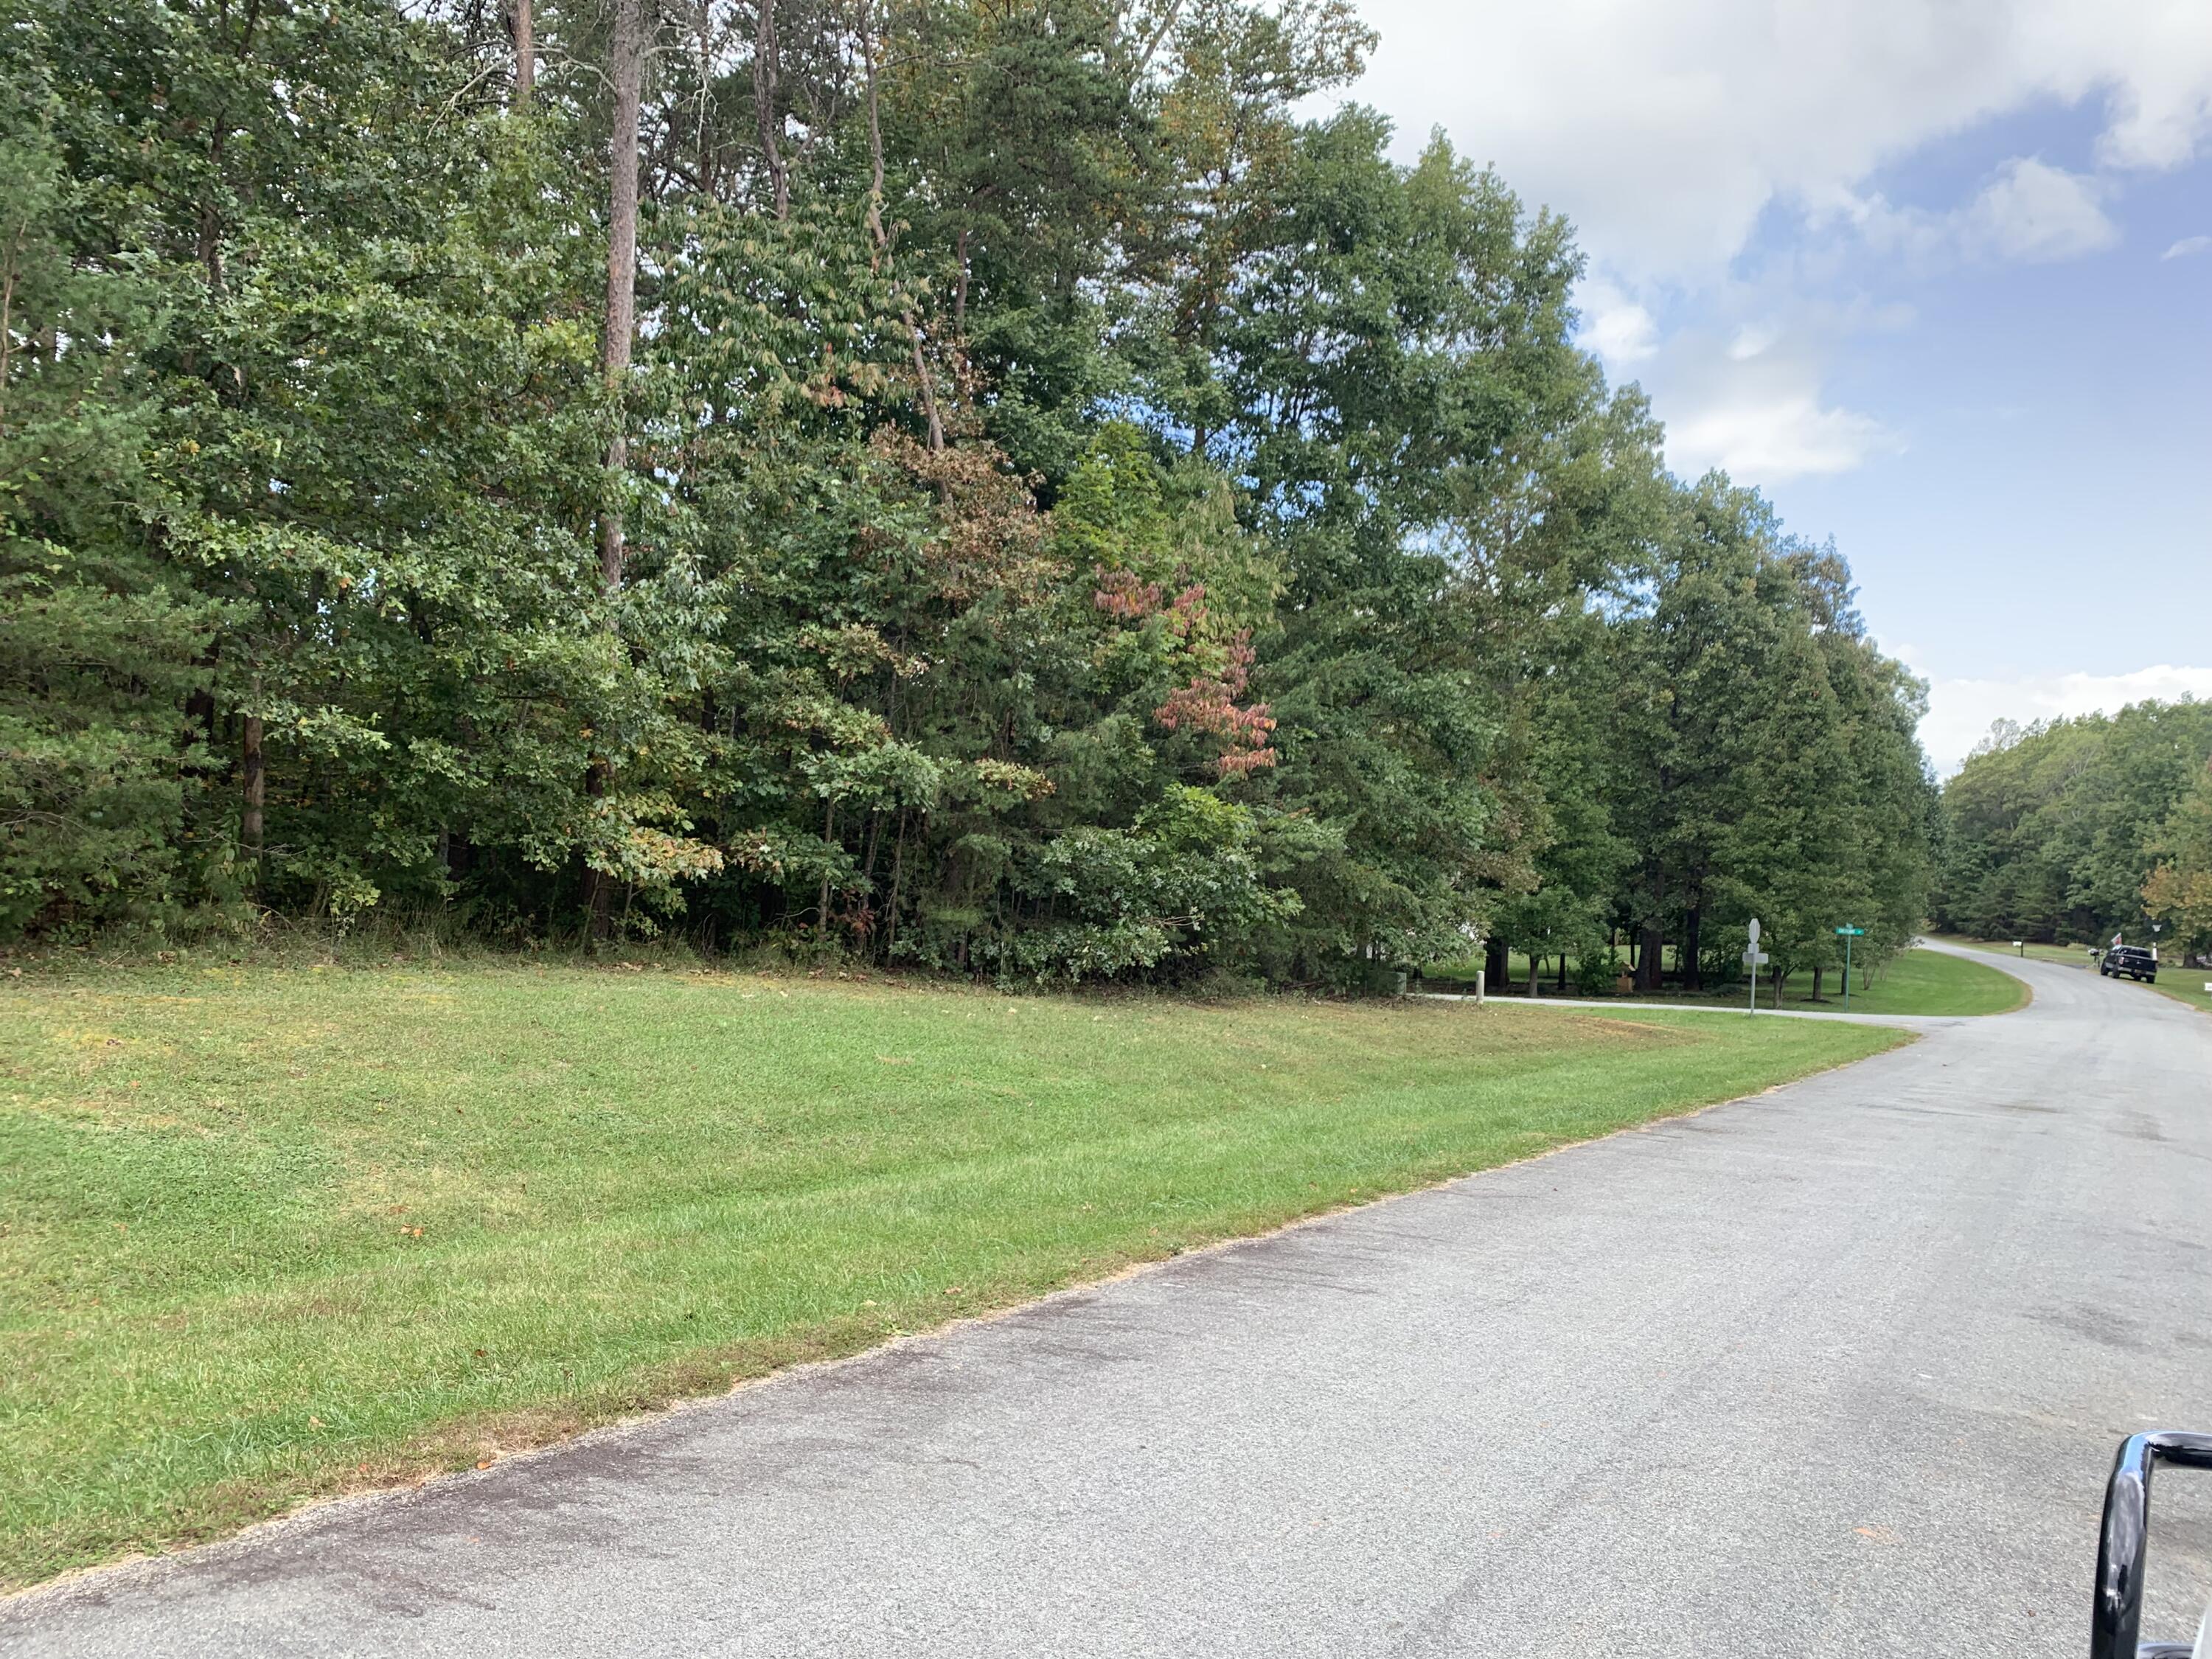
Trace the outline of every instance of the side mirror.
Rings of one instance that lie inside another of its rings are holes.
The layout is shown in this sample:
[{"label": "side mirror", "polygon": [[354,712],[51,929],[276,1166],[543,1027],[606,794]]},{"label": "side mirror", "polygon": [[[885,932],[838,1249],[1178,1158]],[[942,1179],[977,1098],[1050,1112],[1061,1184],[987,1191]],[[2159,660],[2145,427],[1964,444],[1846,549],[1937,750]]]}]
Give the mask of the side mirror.
[{"label": "side mirror", "polygon": [[2093,1605],[2091,1659],[2190,1659],[2193,1650],[2188,1642],[2142,1642],[2140,1632],[2151,1476],[2157,1463],[2168,1462],[2187,1468],[2212,1468],[2212,1434],[2163,1431],[2130,1436],[2122,1445],[2107,1486]]}]

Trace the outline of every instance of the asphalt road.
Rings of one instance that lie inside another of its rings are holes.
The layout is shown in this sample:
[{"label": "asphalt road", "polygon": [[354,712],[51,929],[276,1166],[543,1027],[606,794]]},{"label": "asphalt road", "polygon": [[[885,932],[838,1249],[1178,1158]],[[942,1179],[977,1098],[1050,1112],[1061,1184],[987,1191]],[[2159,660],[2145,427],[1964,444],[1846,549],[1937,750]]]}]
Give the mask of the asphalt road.
[{"label": "asphalt road", "polygon": [[[2030,961],[2034,1006],[2014,1016],[1934,1024],[1917,1045],[1774,1093],[1215,1252],[418,1491],[328,1506],[216,1548],[112,1571],[0,1604],[0,1654],[251,1654],[994,1656],[1188,1655],[2080,1656],[2101,1486],[2118,1438],[2146,1425],[2212,1427],[2212,1020],[2142,988]],[[2180,1637],[2212,1588],[2212,1480],[2181,1473],[2156,1492],[2153,1633]],[[1469,1018],[1554,1018],[1508,1006]]]}]

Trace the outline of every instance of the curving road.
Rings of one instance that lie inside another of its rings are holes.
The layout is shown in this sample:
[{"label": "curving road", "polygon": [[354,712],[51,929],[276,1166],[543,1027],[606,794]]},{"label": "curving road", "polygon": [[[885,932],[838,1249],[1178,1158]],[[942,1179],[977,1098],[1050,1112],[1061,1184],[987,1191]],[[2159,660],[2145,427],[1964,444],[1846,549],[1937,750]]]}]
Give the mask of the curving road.
[{"label": "curving road", "polygon": [[[2016,1015],[1934,1023],[1911,1048],[1759,1097],[1165,1267],[399,1497],[353,1500],[185,1556],[118,1569],[0,1604],[0,1655],[901,1656],[1223,1655],[2067,1656],[2083,1653],[2099,1493],[2118,1438],[2148,1424],[2212,1428],[2212,1019],[2141,988],[2051,963],[2006,962],[2037,994]],[[2212,1480],[2160,1487],[2151,1633],[2179,1636],[2212,1589]]]}]

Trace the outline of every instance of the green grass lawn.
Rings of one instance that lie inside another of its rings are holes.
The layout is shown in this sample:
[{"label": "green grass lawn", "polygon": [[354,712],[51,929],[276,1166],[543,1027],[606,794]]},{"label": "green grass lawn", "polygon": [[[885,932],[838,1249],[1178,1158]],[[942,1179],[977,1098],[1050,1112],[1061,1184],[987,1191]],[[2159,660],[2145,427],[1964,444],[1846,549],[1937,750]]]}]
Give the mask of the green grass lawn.
[{"label": "green grass lawn", "polygon": [[1660,1012],[1532,1021],[1448,1005],[1012,998],[956,989],[575,966],[168,969],[0,980],[0,1579],[20,1585],[76,1565],[211,1535],[313,1496],[461,1466],[804,1358],[832,1355],[1183,1250],[1749,1091],[1881,1050],[1901,1039],[1881,1029]]},{"label": "green grass lawn", "polygon": [[2208,993],[2206,986],[2212,979],[2212,970],[2201,968],[2173,969],[2162,966],[2154,989],[2203,1012],[2212,1014],[2212,993]]},{"label": "green grass lawn", "polygon": [[[1849,1005],[1850,1012],[1874,1014],[1978,1015],[2004,1013],[2026,1005],[2030,994],[2025,983],[1994,968],[1936,951],[1910,949],[1878,969],[1870,984],[1856,969]],[[1842,1012],[1844,1006],[1839,976],[1832,971],[1824,978],[1821,1000],[1814,1001],[1810,972],[1794,975],[1785,981],[1782,1007]],[[1631,992],[1619,999],[1624,1001],[1664,1001],[1693,1006],[1748,1006],[1747,988],[1740,983],[1732,991],[1693,994],[1670,989],[1657,994]],[[1475,963],[1428,970],[1429,978],[1473,981]],[[1515,956],[1515,988],[1526,986],[1526,957]],[[1771,981],[1761,982],[1759,1006],[1774,1006]],[[1555,981],[1540,981],[1544,994],[1556,994]]]}]

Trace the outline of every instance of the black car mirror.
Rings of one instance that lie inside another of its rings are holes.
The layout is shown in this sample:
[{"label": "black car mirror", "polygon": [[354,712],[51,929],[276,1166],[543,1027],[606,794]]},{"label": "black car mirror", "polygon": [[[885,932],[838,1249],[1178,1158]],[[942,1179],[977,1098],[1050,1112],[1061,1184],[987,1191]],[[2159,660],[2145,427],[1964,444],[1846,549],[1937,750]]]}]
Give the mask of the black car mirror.
[{"label": "black car mirror", "polygon": [[2130,1436],[2122,1445],[2107,1485],[2093,1606],[2091,1659],[2191,1659],[2193,1650],[2190,1642],[2142,1642],[2141,1632],[2151,1476],[2159,1463],[2212,1469],[2212,1434],[2161,1431]]}]

